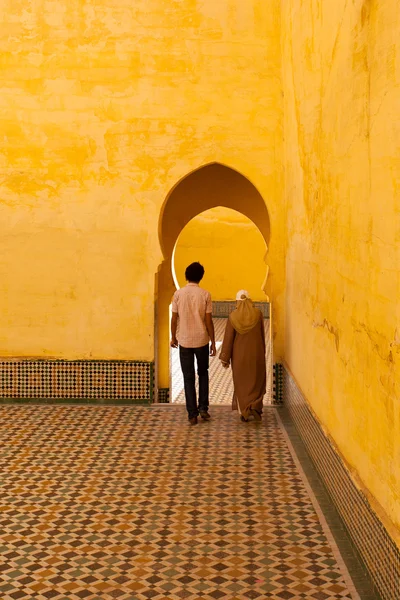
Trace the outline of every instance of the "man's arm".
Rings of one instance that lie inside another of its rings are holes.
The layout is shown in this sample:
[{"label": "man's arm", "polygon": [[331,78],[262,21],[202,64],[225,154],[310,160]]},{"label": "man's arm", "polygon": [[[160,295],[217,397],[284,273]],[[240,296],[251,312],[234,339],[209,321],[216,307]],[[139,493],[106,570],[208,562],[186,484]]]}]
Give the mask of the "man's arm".
[{"label": "man's arm", "polygon": [[171,323],[171,340],[170,344],[172,348],[177,348],[178,346],[178,341],[176,336],[177,332],[178,318],[178,313],[173,312],[172,314]]},{"label": "man's arm", "polygon": [[205,322],[207,330],[211,343],[210,352],[210,356],[214,356],[216,355],[215,334],[213,322],[212,317],[212,313],[206,313]]}]

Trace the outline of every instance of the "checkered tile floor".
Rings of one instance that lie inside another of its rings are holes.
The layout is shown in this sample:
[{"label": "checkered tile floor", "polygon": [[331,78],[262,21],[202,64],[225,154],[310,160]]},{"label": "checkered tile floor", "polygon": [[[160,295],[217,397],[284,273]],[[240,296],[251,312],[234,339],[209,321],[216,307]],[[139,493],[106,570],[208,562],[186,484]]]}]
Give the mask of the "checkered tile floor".
[{"label": "checkered tile floor", "polygon": [[1,471],[0,532],[0,599],[5,600],[29,599],[88,600],[114,599],[127,600],[199,600],[246,600],[270,598],[277,600],[322,600],[358,598],[338,551],[295,457],[275,409],[266,409],[262,425],[241,423],[228,407],[212,407],[212,421],[189,428],[184,406],[122,407],[121,406],[0,406],[0,465]]},{"label": "checkered tile floor", "polygon": [[[221,347],[224,335],[227,320],[213,318],[214,323],[217,351],[217,358],[210,358],[210,367],[209,371],[210,381],[210,405],[230,405],[232,401],[233,391],[232,376],[231,369],[227,370],[222,368],[218,359],[218,352]],[[171,376],[171,387],[172,391],[171,398],[171,403],[185,404],[185,399],[183,379],[181,370],[178,350],[171,350],[170,364]],[[267,372],[267,392],[263,402],[267,405],[272,403],[272,373],[271,348],[268,342],[270,335],[269,328],[270,324],[269,320],[265,320],[265,328],[267,344],[266,358]]]}]

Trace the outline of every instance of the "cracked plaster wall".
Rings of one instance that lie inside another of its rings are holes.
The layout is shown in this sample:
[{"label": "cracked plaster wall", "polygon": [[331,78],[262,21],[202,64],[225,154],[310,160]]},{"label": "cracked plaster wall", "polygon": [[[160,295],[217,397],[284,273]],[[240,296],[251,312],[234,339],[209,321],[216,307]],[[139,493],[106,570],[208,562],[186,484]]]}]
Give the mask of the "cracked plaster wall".
[{"label": "cracked plaster wall", "polygon": [[[159,213],[169,191],[187,174],[206,163],[220,162],[242,173],[255,185],[267,202],[273,230],[269,259],[276,305],[283,308],[285,223],[282,213],[282,107],[280,57],[280,2],[259,0],[184,0],[87,0],[49,1],[3,0],[0,11],[1,92],[0,97],[0,315],[0,357],[154,359],[154,312],[155,274],[163,258],[158,237]],[[278,344],[283,349],[282,332]]]},{"label": "cracked plaster wall", "polygon": [[283,71],[285,98],[285,180],[288,226],[285,353],[288,365],[318,416],[396,540],[400,541],[400,166],[400,14],[397,0],[337,0],[330,2],[311,0],[287,0],[283,5]]}]

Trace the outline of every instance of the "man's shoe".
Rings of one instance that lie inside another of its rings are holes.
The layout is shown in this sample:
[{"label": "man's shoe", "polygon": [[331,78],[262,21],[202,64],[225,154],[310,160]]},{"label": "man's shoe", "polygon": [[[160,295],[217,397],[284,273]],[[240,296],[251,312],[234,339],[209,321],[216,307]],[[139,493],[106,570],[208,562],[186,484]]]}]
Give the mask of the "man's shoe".
[{"label": "man's shoe", "polygon": [[211,419],[211,417],[209,413],[207,412],[209,411],[202,411],[204,412],[200,412],[200,415],[203,420],[207,421]]},{"label": "man's shoe", "polygon": [[198,423],[198,421],[197,417],[192,417],[194,418],[190,418],[189,421],[190,425],[197,425]]}]

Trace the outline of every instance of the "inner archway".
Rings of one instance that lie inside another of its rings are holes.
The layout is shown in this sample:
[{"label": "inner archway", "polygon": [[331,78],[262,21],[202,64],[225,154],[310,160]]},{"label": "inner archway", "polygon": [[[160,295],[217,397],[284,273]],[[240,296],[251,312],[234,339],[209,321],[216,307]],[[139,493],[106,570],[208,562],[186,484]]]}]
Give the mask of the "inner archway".
[{"label": "inner archway", "polygon": [[[160,216],[159,235],[164,258],[156,277],[156,312],[155,316],[156,330],[156,346],[155,350],[156,360],[156,391],[160,390],[160,400],[170,387],[169,342],[169,307],[176,288],[172,272],[172,258],[177,241],[185,226],[197,216],[211,209],[231,209],[248,218],[258,229],[265,243],[265,248],[268,249],[270,234],[270,224],[268,210],[261,195],[253,184],[244,176],[233,169],[218,163],[212,163],[195,170],[178,182],[167,196]],[[265,264],[264,273],[259,284],[260,294],[264,302],[269,301],[263,292],[268,272],[265,253],[263,259]]]},{"label": "inner archway", "polygon": [[267,251],[266,242],[255,224],[247,217],[235,210],[223,207],[216,207],[201,213],[195,217],[184,227],[177,240],[172,257],[171,266],[176,289],[183,287],[186,283],[184,274],[186,266],[194,261],[198,261],[203,264],[206,270],[202,286],[210,291],[214,301],[232,301],[239,289],[246,287],[254,301],[265,301],[265,294],[262,289],[262,285],[265,278],[265,258]]},{"label": "inner archway", "polygon": [[[188,264],[198,260],[206,269],[201,286],[211,292],[214,303],[224,306],[226,302],[232,303],[238,290],[245,287],[255,302],[265,302],[265,294],[261,288],[265,277],[265,267],[266,243],[260,232],[252,221],[237,211],[222,207],[218,207],[204,212],[193,218],[184,228],[178,238],[173,254],[171,265],[176,289],[185,286],[185,270]],[[231,403],[233,394],[232,372],[222,369],[217,359],[210,359],[210,405]],[[175,349],[170,349],[170,391],[169,398],[171,403],[185,404],[183,375],[180,368],[179,351]],[[214,314],[215,339],[218,353],[223,341],[227,319],[218,317]],[[270,337],[270,322],[265,320],[266,339]],[[267,343],[267,364],[270,358],[270,347]]]}]

